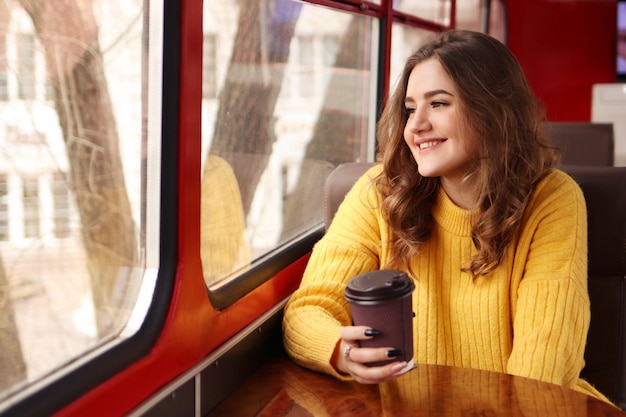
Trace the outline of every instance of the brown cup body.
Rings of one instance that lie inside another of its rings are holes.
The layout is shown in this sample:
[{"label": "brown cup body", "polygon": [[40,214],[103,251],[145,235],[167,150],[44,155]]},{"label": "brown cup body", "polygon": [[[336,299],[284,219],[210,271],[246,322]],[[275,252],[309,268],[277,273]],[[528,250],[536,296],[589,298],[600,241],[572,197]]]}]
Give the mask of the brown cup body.
[{"label": "brown cup body", "polygon": [[381,333],[370,339],[360,341],[360,347],[388,347],[402,350],[401,355],[385,361],[367,364],[371,366],[377,366],[396,361],[402,361],[411,362],[413,358],[413,326],[412,295],[414,288],[413,282],[404,272],[392,270],[382,270],[365,273],[354,277],[349,283],[345,292],[345,296],[350,305],[354,325],[365,325],[377,330]]}]

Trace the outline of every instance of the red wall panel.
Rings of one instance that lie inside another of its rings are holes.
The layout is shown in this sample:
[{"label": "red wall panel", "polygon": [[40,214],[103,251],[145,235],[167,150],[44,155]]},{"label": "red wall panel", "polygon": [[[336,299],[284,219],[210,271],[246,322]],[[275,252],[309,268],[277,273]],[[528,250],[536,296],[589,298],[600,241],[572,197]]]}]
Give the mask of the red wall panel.
[{"label": "red wall panel", "polygon": [[591,105],[592,85],[596,83],[611,83],[615,81],[616,0],[508,0],[508,20],[509,24],[508,45],[522,65],[532,88],[545,105],[548,119],[555,121],[589,121],[591,116]]}]

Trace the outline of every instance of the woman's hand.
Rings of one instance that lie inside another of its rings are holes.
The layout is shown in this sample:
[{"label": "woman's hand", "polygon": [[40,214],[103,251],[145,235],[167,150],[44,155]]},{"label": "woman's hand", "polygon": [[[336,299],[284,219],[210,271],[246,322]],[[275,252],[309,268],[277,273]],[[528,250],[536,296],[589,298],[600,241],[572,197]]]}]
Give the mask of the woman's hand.
[{"label": "woman's hand", "polygon": [[367,366],[366,363],[385,361],[402,354],[396,347],[364,348],[359,347],[359,341],[371,339],[379,334],[377,330],[364,326],[346,326],[341,329],[341,339],[337,345],[332,360],[332,364],[339,372],[350,375],[358,382],[364,384],[375,384],[391,380],[401,373],[408,363],[404,362],[392,362],[388,364],[380,366]]}]

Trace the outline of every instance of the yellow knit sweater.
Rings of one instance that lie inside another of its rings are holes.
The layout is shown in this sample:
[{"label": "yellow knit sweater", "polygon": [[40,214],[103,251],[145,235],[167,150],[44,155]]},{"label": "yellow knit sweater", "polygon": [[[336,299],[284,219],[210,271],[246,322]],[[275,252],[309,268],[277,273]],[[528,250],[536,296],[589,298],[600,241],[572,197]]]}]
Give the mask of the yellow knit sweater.
[{"label": "yellow knit sweater", "polygon": [[[418,256],[412,260],[416,287],[413,297],[415,362],[468,367],[528,377],[572,388],[608,401],[605,397],[578,376],[584,365],[583,355],[590,318],[590,307],[587,289],[587,226],[585,201],[579,186],[562,171],[552,170],[538,185],[525,215],[519,240],[506,252],[502,265],[491,275],[473,280],[469,274],[461,271],[475,251],[471,237],[471,227],[477,213],[459,208],[441,190],[433,211],[435,223],[431,236]],[[291,357],[303,366],[343,378],[330,364],[341,327],[352,324],[349,307],[342,294],[347,282],[358,274],[383,267],[390,259],[390,229],[381,212],[381,198],[371,181],[382,169],[379,164],[364,175],[347,195],[326,235],[315,247],[299,288],[292,296],[286,308],[283,325],[285,347]],[[395,383],[411,380],[400,377]]]}]

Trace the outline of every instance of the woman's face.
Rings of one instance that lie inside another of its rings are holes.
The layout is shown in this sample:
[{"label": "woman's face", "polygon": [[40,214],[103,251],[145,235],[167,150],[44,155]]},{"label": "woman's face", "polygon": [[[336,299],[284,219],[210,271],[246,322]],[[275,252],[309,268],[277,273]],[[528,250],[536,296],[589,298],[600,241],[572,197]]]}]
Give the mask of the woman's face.
[{"label": "woman's face", "polygon": [[417,164],[419,173],[425,177],[441,177],[442,184],[460,184],[468,168],[471,157],[470,150],[476,148],[469,145],[470,139],[462,134],[459,126],[460,114],[460,102],[454,85],[438,60],[431,58],[415,66],[409,77],[405,101],[405,108],[408,114],[408,118],[404,131],[404,138]]}]

